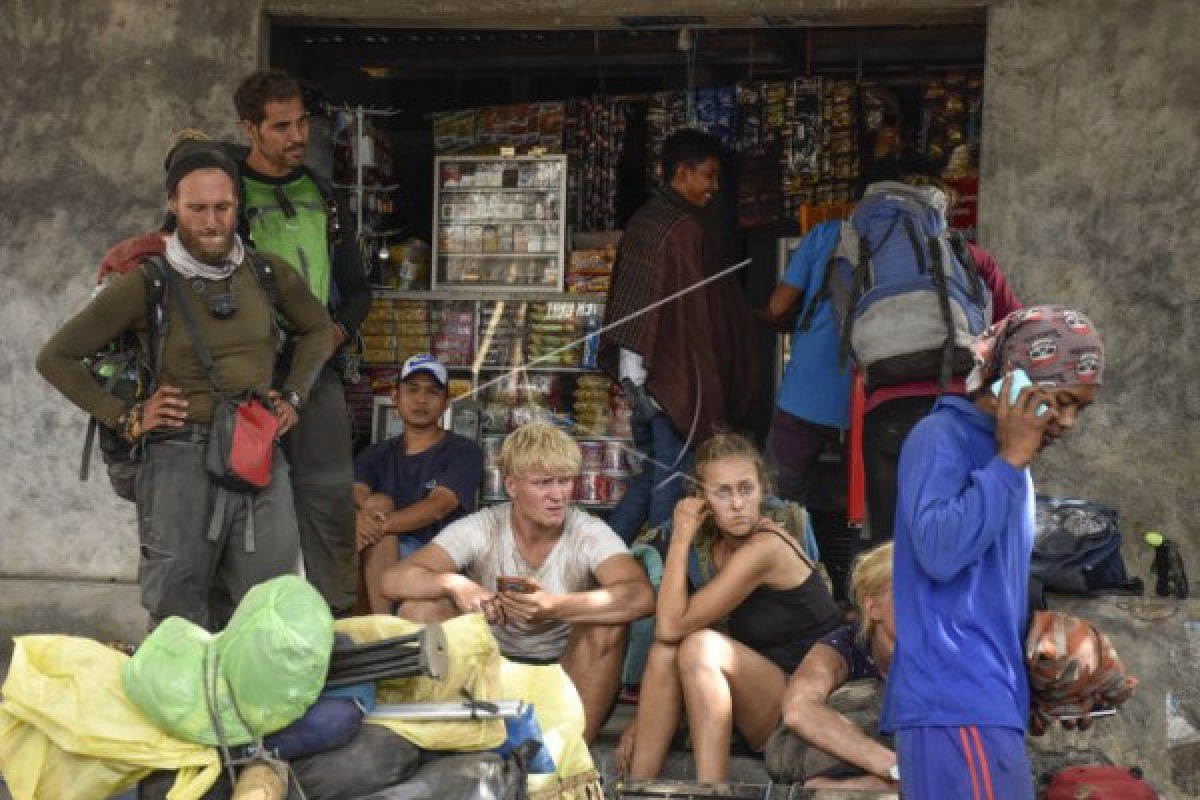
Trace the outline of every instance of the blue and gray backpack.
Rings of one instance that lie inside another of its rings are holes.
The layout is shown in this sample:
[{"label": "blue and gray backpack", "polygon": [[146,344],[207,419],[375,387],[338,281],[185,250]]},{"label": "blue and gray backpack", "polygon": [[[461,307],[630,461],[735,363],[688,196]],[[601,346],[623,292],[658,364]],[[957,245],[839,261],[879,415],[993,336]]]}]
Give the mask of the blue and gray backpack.
[{"label": "blue and gray backpack", "polygon": [[819,302],[831,300],[839,326],[843,359],[852,357],[871,387],[935,378],[944,389],[951,377],[966,375],[974,365],[971,340],[984,331],[991,318],[991,298],[960,235],[948,228],[942,211],[935,203],[939,188],[892,182],[882,182],[870,185],[848,221],[843,222],[841,236],[827,266],[821,289],[810,301],[798,328],[802,332],[810,323]]}]

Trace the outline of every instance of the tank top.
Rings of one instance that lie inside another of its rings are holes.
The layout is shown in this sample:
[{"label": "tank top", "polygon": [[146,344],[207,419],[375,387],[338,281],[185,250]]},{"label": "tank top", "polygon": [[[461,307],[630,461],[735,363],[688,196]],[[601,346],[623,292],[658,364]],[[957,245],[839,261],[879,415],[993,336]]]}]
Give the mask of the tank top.
[{"label": "tank top", "polygon": [[775,531],[770,531],[782,538],[810,568],[810,575],[796,587],[783,590],[762,586],[756,588],[728,617],[728,629],[731,637],[769,659],[789,675],[795,670],[813,644],[840,625],[840,612],[827,586],[815,567],[790,538]]}]

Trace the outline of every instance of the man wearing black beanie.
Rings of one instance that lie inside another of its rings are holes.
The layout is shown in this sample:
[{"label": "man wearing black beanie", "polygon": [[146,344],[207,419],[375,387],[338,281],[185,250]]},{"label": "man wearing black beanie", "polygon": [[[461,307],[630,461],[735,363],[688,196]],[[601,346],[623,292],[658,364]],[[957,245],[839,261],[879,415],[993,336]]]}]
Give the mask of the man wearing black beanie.
[{"label": "man wearing black beanie", "polygon": [[[170,209],[177,219],[176,232],[167,237],[164,257],[149,258],[140,268],[111,279],[81,312],[64,324],[43,347],[36,362],[39,372],[77,406],[126,439],[140,456],[135,489],[140,546],[139,585],[152,625],[169,616],[181,616],[213,631],[225,626],[226,598],[236,603],[255,583],[296,571],[299,555],[298,531],[285,459],[276,452],[268,487],[246,494],[223,488],[210,477],[205,461],[215,402],[213,379],[224,396],[238,398],[254,393],[269,399],[282,432],[294,425],[314,378],[331,351],[334,324],[298,274],[280,258],[254,255],[236,233],[238,170],[218,144],[185,140],[169,155],[166,180]],[[81,361],[126,333],[137,338],[151,381],[143,401],[129,404],[95,381]],[[276,310],[295,331],[295,351],[291,367],[278,392],[271,389],[276,357]],[[198,354],[198,340],[216,365],[211,380]]]}]

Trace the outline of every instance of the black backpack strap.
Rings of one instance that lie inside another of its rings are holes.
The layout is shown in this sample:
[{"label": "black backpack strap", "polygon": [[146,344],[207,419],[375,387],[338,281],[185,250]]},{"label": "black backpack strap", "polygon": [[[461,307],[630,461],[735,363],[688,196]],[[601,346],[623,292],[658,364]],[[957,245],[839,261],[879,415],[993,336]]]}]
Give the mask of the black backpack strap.
[{"label": "black backpack strap", "polygon": [[[912,217],[907,214],[903,216],[903,226],[913,250],[917,263],[919,274],[925,274],[929,272],[929,267],[924,249],[917,234],[915,226]],[[933,255],[931,251],[932,256],[935,260],[939,258],[939,255]]]},{"label": "black backpack strap", "polygon": [[250,261],[254,273],[261,287],[267,295],[272,306],[278,311],[281,299],[274,267],[266,257],[247,246],[246,253]]},{"label": "black backpack strap", "polygon": [[820,304],[830,298],[831,277],[839,249],[837,245],[825,263],[825,271],[819,289],[810,299],[796,326],[796,333],[805,333],[810,329],[817,310]]},{"label": "black backpack strap", "polygon": [[854,322],[854,317],[857,305],[866,287],[870,263],[871,253],[869,243],[865,237],[859,236],[859,258],[854,270],[854,280],[849,302],[842,324],[840,351],[840,359],[844,364],[849,360],[851,349],[851,340]]},{"label": "black backpack strap", "polygon": [[143,350],[150,360],[146,366],[156,378],[162,366],[162,358],[168,325],[167,274],[171,271],[163,256],[155,255],[144,260],[140,266],[146,281],[146,303],[147,337],[143,344]]},{"label": "black backpack strap", "polygon": [[306,171],[316,185],[324,201],[327,211],[327,232],[329,248],[334,249],[341,243],[341,224],[339,210],[339,202],[336,189],[332,181],[323,175],[305,166]]},{"label": "black backpack strap", "polygon": [[930,237],[929,242],[933,264],[932,279],[937,292],[940,309],[947,333],[943,348],[943,353],[939,381],[939,392],[944,392],[949,383],[952,371],[955,342],[955,334],[953,316],[950,304],[947,281],[940,242],[936,237]]},{"label": "black backpack strap", "polygon": [[[180,291],[179,313],[182,317],[194,350],[205,372],[214,394],[214,398],[219,401],[224,396],[219,386],[216,371],[216,366],[200,332],[198,324],[186,299]],[[180,290],[180,280],[174,269],[168,268],[165,272],[167,285],[176,291]]]},{"label": "black backpack strap", "polygon": [[90,417],[87,426],[80,464],[79,477],[79,481],[87,481],[90,474],[90,463],[98,426],[98,420],[94,417]]},{"label": "black backpack strap", "polygon": [[984,293],[985,287],[976,262],[964,237],[959,231],[949,230],[947,238],[948,242],[955,255],[963,266],[968,278],[973,301],[978,305],[983,305],[985,300]]},{"label": "black backpack strap", "polygon": [[[91,456],[98,430],[99,422],[93,415],[89,419],[82,452],[79,476],[80,481],[87,481],[89,477]],[[102,386],[105,391],[111,391],[120,377],[123,370],[127,367],[129,359],[117,367]]]}]

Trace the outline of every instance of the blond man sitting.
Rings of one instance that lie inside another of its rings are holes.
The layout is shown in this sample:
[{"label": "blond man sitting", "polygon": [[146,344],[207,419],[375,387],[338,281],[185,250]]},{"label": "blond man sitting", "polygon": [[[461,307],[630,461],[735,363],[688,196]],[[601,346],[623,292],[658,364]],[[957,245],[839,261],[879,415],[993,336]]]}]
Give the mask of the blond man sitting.
[{"label": "blond man sitting", "polygon": [[535,663],[560,663],[577,687],[586,712],[585,739],[592,742],[614,704],[629,622],[652,613],[656,602],[650,583],[621,540],[606,523],[571,504],[582,461],[577,443],[553,426],[535,423],[509,434],[501,449],[501,468],[510,502],[483,509],[448,526],[423,548],[384,573],[383,592],[401,603],[399,614],[416,622],[440,621],[462,613],[482,612],[487,616],[503,654],[511,659]]}]

